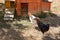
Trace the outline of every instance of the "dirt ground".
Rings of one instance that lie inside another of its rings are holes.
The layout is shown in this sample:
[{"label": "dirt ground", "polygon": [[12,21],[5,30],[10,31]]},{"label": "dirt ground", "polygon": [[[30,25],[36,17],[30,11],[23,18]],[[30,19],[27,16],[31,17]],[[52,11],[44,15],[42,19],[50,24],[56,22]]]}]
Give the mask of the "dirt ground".
[{"label": "dirt ground", "polygon": [[60,18],[58,17],[49,17],[45,18],[41,18],[41,20],[42,22],[50,24],[50,28],[48,32],[45,32],[45,34],[42,34],[42,32],[37,30],[37,28],[36,30],[32,23],[29,22],[31,21],[25,20],[21,20],[17,21],[19,20],[14,20],[13,22],[7,21],[9,22],[1,21],[0,22],[0,40],[60,40]]}]

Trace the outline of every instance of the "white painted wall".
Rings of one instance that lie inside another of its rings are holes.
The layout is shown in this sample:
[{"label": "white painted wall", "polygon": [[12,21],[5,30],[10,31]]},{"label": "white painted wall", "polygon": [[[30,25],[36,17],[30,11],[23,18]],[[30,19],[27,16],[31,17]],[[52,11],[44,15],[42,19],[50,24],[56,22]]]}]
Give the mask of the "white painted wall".
[{"label": "white painted wall", "polygon": [[50,2],[52,2],[52,0],[47,0]]},{"label": "white painted wall", "polygon": [[51,11],[57,15],[60,16],[60,0],[52,0],[51,7]]},{"label": "white painted wall", "polygon": [[0,0],[0,3],[5,3],[5,0]]}]

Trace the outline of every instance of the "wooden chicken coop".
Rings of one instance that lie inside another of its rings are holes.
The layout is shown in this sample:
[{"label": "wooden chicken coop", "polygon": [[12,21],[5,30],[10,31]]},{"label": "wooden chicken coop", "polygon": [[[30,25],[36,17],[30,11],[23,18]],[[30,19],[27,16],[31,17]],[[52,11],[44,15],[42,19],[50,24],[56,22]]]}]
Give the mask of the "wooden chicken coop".
[{"label": "wooden chicken coop", "polygon": [[5,3],[5,4],[7,8],[12,7],[16,9],[18,17],[19,16],[24,15],[28,15],[29,12],[34,13],[38,11],[50,11],[51,2],[50,2],[47,0],[6,0]]}]

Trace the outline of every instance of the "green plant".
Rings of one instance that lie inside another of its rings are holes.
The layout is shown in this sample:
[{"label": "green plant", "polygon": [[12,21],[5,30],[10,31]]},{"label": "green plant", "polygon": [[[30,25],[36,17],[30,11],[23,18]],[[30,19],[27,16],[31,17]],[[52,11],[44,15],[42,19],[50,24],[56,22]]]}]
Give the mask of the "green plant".
[{"label": "green plant", "polygon": [[4,15],[4,12],[2,11],[0,11],[0,19],[3,19]]},{"label": "green plant", "polygon": [[39,13],[37,13],[37,17],[42,18],[46,18],[47,16],[47,14],[42,11]]},{"label": "green plant", "polygon": [[53,14],[55,13],[49,12],[49,14],[51,17],[56,16],[58,15]]}]

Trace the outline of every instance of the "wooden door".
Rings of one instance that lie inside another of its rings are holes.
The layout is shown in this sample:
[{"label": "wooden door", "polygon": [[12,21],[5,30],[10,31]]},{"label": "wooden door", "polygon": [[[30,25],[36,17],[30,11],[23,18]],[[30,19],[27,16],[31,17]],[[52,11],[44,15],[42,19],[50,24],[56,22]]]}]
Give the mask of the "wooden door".
[{"label": "wooden door", "polygon": [[22,16],[27,17],[28,15],[28,3],[21,3],[21,12]]}]

